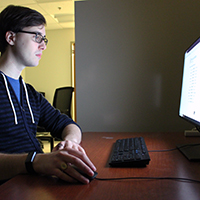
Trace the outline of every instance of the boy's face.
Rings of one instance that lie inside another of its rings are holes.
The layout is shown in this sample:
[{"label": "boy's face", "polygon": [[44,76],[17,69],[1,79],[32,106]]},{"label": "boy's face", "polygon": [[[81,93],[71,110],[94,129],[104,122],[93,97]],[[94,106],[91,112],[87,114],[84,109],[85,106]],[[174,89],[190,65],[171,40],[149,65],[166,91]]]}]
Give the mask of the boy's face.
[{"label": "boy's face", "polygon": [[[18,32],[16,35],[15,39],[15,43],[13,47],[15,57],[17,64],[25,67],[28,66],[37,66],[42,55],[42,51],[46,49],[46,46],[43,39],[41,43],[37,43],[35,40],[35,34],[25,33]],[[40,33],[43,36],[45,36],[45,28],[42,24],[41,26],[37,26],[29,27],[24,28],[23,31],[34,32]]]}]

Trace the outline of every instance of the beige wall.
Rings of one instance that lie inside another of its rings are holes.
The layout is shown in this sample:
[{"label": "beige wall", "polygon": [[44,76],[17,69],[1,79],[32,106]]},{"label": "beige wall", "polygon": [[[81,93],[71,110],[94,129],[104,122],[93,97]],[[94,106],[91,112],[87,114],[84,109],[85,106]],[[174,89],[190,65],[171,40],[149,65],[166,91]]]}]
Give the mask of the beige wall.
[{"label": "beige wall", "polygon": [[34,86],[36,90],[44,92],[48,101],[52,104],[54,92],[56,88],[61,87],[67,86],[71,86],[71,60],[70,43],[74,41],[75,39],[74,29],[66,29],[62,30],[46,30],[46,34],[49,41],[47,48],[43,53],[42,58],[38,66],[33,68],[32,67],[28,68],[28,67],[23,71],[22,75],[25,80],[25,82],[29,83]]}]

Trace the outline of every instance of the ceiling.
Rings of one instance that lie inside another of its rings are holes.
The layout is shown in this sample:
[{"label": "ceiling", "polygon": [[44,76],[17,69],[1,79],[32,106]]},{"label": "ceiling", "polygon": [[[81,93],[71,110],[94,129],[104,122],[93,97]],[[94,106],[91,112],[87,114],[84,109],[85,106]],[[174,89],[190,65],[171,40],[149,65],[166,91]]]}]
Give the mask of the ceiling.
[{"label": "ceiling", "polygon": [[74,18],[74,2],[77,1],[83,1],[81,0],[0,0],[0,12],[7,6],[11,4],[13,5],[17,5],[26,6],[28,7],[36,10],[43,14],[46,19],[47,23],[46,30],[61,29],[69,28],[73,28],[75,27]]}]

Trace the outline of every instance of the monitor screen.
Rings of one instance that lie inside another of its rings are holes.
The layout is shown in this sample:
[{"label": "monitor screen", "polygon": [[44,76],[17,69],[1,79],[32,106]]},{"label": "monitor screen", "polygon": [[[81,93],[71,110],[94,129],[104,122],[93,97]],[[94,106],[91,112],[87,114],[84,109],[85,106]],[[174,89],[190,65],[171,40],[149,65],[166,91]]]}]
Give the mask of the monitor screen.
[{"label": "monitor screen", "polygon": [[[184,60],[183,72],[182,81],[182,85],[180,103],[179,112],[179,116],[186,120],[195,125],[198,131],[200,131],[200,38],[199,38],[185,51]],[[191,161],[200,161],[200,145],[199,143],[197,144],[191,144],[177,145],[178,149]]]},{"label": "monitor screen", "polygon": [[179,116],[185,119],[194,124],[197,128],[199,131],[200,123],[200,38],[199,38],[185,51],[184,60],[183,72],[182,83],[181,96],[180,101]]}]

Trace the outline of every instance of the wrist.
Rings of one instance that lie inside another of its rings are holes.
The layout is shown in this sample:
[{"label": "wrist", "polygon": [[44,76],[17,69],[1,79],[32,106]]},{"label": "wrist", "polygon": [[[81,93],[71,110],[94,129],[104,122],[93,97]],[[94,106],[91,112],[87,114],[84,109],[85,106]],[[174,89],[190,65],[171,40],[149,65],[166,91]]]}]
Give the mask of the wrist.
[{"label": "wrist", "polygon": [[64,141],[68,140],[74,142],[78,144],[80,144],[82,138],[82,134],[78,126],[74,124],[69,124],[69,125],[65,127],[62,133],[62,140]]},{"label": "wrist", "polygon": [[36,155],[38,153],[34,151],[29,153],[28,153],[25,163],[25,165],[26,169],[29,174],[37,174],[33,167],[33,163]]}]

